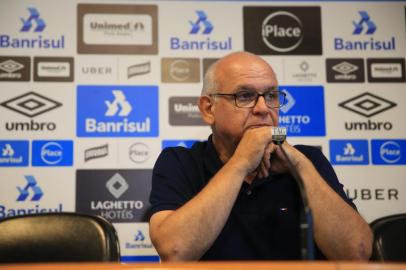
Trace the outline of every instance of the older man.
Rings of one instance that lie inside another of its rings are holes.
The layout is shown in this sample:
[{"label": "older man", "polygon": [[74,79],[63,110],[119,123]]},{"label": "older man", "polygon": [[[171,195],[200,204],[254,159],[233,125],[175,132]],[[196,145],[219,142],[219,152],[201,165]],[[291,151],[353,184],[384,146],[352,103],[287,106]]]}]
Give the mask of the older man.
[{"label": "older man", "polygon": [[[154,167],[150,199],[153,213],[150,220],[150,234],[152,241],[162,260],[227,260],[300,259],[300,242],[299,217],[301,202],[297,186],[289,171],[281,149],[272,143],[272,126],[278,126],[279,107],[284,103],[284,94],[279,92],[276,76],[269,64],[258,56],[245,52],[238,52],[227,55],[212,65],[206,74],[199,105],[203,119],[213,130],[207,142],[196,143],[190,150],[180,147],[164,149]],[[330,164],[318,149],[308,146],[292,146],[285,142],[283,146],[292,162],[303,179],[314,220],[314,238],[316,245],[316,257],[337,260],[368,259],[371,252],[372,235],[368,225],[358,213],[351,200],[347,198]]]}]

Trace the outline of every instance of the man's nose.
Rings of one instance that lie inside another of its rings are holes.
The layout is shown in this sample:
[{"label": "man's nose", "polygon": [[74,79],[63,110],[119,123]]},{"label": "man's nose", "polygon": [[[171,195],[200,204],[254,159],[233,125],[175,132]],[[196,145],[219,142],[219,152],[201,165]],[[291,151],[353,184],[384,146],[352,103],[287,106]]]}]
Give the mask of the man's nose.
[{"label": "man's nose", "polygon": [[268,113],[270,109],[269,108],[266,103],[265,98],[262,96],[258,96],[256,103],[253,109],[254,112],[259,112],[264,113],[262,112]]}]

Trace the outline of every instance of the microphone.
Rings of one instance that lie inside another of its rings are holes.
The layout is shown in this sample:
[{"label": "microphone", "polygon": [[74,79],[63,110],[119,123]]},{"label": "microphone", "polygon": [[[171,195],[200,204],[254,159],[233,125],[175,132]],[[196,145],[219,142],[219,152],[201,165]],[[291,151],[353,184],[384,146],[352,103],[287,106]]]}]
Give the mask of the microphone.
[{"label": "microphone", "polygon": [[278,145],[287,161],[289,169],[297,184],[300,192],[303,204],[303,208],[301,209],[300,220],[301,242],[301,256],[303,260],[314,260],[314,251],[313,228],[313,220],[311,210],[309,206],[305,189],[304,183],[302,178],[294,166],[283,147],[283,144],[286,139],[287,133],[286,127],[272,127],[272,142],[277,145]]}]

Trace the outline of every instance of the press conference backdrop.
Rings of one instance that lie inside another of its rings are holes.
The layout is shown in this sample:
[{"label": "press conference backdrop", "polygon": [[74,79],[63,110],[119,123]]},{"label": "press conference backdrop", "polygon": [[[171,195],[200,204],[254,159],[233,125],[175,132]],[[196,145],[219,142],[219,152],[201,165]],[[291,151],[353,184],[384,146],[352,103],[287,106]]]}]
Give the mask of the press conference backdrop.
[{"label": "press conference backdrop", "polygon": [[361,214],[370,222],[379,217],[406,211],[406,103],[405,60],[406,50],[405,25],[406,1],[337,2],[331,1],[257,1],[57,1],[53,0],[25,1],[1,0],[0,8],[0,218],[31,213],[55,211],[74,211],[98,214],[110,220],[118,231],[124,261],[159,260],[150,240],[147,221],[152,167],[163,147],[178,145],[189,147],[196,141],[207,139],[210,131],[200,117],[196,102],[201,90],[203,74],[211,63],[227,53],[244,50],[260,55],[274,67],[282,90],[286,92],[288,103],[280,112],[280,126],[287,126],[289,142],[314,145],[321,148],[333,165],[349,197],[353,198]]}]

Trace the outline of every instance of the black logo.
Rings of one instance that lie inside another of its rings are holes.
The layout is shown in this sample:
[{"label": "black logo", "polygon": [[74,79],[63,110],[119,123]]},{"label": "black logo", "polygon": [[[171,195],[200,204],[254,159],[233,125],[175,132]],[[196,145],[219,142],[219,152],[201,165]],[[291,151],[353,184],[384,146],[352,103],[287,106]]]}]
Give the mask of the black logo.
[{"label": "black logo", "polygon": [[358,59],[350,58],[352,59],[335,58],[337,59],[326,59],[327,73],[326,71],[327,77],[327,82],[348,83],[361,82],[365,82],[364,73],[364,60],[360,58]]},{"label": "black logo", "polygon": [[380,58],[378,59],[367,59],[368,75],[368,82],[405,82],[405,58]]},{"label": "black logo", "polygon": [[30,81],[30,57],[13,57],[15,56],[6,57],[2,56],[0,59],[0,81]]},{"label": "black logo", "polygon": [[171,97],[169,100],[169,119],[170,125],[177,126],[202,126],[206,125],[202,118],[201,119],[200,111],[197,104],[198,97]]},{"label": "black logo", "polygon": [[86,213],[99,215],[104,217],[112,222],[143,222],[147,221],[147,212],[150,206],[148,199],[151,188],[151,180],[152,170],[77,170],[76,175],[76,211]]},{"label": "black logo", "polygon": [[244,27],[244,49],[251,52],[262,55],[288,54],[293,55],[322,55],[321,22],[321,14],[320,7],[244,7],[243,13]]},{"label": "black logo", "polygon": [[62,104],[46,97],[33,92],[28,92],[28,93],[21,95],[6,101],[0,104],[2,106],[16,112],[29,117],[34,117],[54,109],[61,106]]},{"label": "black logo", "polygon": [[[393,102],[367,92],[366,92],[345,101],[337,105],[343,108],[351,111],[355,113],[363,116],[369,118],[397,106],[397,104]],[[358,131],[367,130],[390,130],[393,128],[393,124],[390,122],[376,122],[369,120],[365,122],[345,122],[345,129],[350,131],[355,130],[360,130]]]},{"label": "black logo", "polygon": [[72,82],[74,79],[74,62],[73,57],[34,57],[34,81],[55,82]]}]

